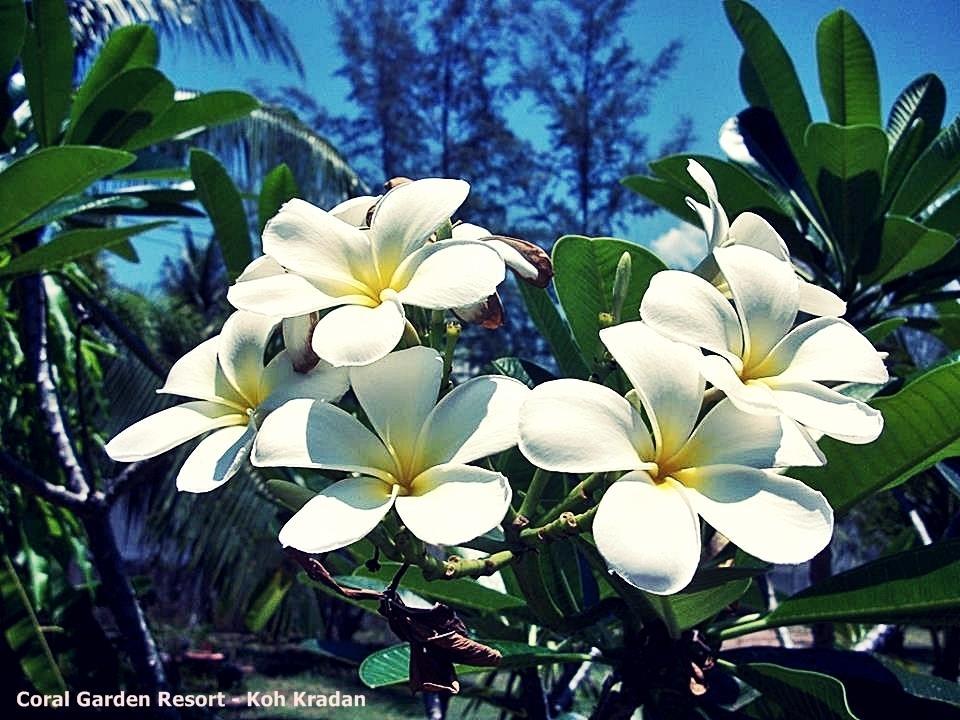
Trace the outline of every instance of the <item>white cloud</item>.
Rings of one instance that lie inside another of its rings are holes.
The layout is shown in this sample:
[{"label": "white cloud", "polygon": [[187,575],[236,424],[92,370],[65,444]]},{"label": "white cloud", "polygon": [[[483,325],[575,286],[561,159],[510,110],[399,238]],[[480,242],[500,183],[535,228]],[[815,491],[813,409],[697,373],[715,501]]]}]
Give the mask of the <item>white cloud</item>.
[{"label": "white cloud", "polygon": [[707,252],[706,238],[702,229],[683,221],[677,226],[662,234],[651,242],[651,249],[671,268],[689,270],[695,267],[705,256]]}]

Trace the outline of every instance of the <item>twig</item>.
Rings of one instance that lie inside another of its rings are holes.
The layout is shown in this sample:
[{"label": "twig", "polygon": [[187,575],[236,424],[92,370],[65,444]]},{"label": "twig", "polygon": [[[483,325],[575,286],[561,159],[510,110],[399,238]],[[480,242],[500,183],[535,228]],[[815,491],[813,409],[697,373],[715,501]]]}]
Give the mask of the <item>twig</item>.
[{"label": "twig", "polygon": [[7,452],[0,450],[0,473],[8,477],[15,483],[27,490],[51,502],[68,508],[73,511],[80,512],[89,511],[88,504],[98,501],[99,494],[89,495],[79,495],[63,486],[50,483],[35,473]]}]

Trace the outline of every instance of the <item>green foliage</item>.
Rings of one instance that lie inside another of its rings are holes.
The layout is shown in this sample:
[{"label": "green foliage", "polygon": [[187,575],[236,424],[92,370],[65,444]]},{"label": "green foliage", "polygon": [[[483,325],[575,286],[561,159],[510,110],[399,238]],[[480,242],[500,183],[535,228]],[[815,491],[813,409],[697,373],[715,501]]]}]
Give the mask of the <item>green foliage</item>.
[{"label": "green foliage", "polygon": [[838,10],[823,18],[817,30],[817,55],[820,78],[821,92],[825,100],[831,122],[841,125],[880,125],[880,97],[878,73],[873,50],[863,30],[850,14],[843,10]]},{"label": "green foliage", "polygon": [[198,149],[192,149],[190,155],[190,168],[200,201],[209,215],[214,228],[215,237],[220,246],[230,280],[235,279],[252,260],[252,252],[248,223],[240,194],[221,163],[209,153]]},{"label": "green foliage", "polygon": [[258,203],[259,232],[262,233],[267,223],[279,210],[286,201],[299,196],[299,188],[291,170],[285,163],[281,163],[265,176],[261,188]]},{"label": "green foliage", "polygon": [[774,719],[800,717],[821,720],[858,720],[850,708],[844,686],[839,680],[828,675],[765,663],[750,663],[736,666],[737,675],[761,692],[763,697],[749,706],[747,712],[750,716]]},{"label": "green foliage", "polygon": [[61,124],[69,109],[72,86],[74,56],[72,34],[66,4],[63,0],[38,0],[32,4],[33,19],[26,29],[21,58],[31,110],[40,145],[53,145],[60,136]]}]

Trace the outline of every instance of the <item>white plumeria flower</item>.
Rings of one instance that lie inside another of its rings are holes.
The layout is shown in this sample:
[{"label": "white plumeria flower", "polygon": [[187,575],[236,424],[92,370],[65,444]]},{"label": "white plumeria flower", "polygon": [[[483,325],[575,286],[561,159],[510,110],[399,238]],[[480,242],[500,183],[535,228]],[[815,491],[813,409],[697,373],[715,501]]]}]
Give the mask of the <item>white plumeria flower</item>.
[{"label": "white plumeria flower", "polygon": [[370,533],[393,506],[409,531],[427,543],[458,545],[481,535],[499,525],[509,505],[512,491],[505,475],[467,464],[516,445],[519,408],[530,389],[518,381],[502,376],[480,376],[460,385],[436,403],[444,368],[441,356],[431,348],[417,347],[393,353],[372,365],[350,368],[350,383],[373,428],[373,433],[348,413],[328,403],[294,399],[272,413],[262,425],[251,460],[257,466],[290,466],[349,471],[357,474],[334,483],[312,499],[281,529],[280,543],[311,553],[327,552],[350,544]]},{"label": "white plumeria flower", "polygon": [[292,398],[305,397],[338,400],[348,389],[347,372],[322,363],[307,374],[296,373],[287,350],[281,351],[264,367],[264,350],[278,320],[238,310],[228,318],[219,335],[207,340],[177,361],[171,369],[160,393],[189,397],[195,400],[163,410],[136,423],[118,434],[104,448],[114,461],[131,462],[154,457],[209,431],[214,431],[200,442],[187,458],[176,477],[177,489],[190,492],[206,492],[217,488],[234,475],[249,454],[259,424],[266,413]]},{"label": "white plumeria flower", "polygon": [[746,412],[766,414],[781,413],[812,430],[852,444],[873,442],[883,429],[882,414],[861,401],[843,395],[821,384],[826,381],[884,384],[889,378],[882,356],[849,322],[833,317],[815,318],[792,329],[799,310],[799,286],[791,265],[766,252],[749,247],[735,245],[716,249],[713,254],[733,297],[734,308],[723,293],[696,274],[679,271],[665,271],[655,274],[640,306],[641,319],[665,336],[715,353],[702,359],[701,369],[706,379]]},{"label": "white plumeria flower", "polygon": [[262,238],[265,256],[253,262],[228,291],[228,299],[237,308],[288,319],[321,310],[330,310],[317,323],[312,336],[312,348],[319,357],[336,366],[366,365],[383,357],[397,345],[405,326],[404,304],[431,309],[446,309],[476,302],[492,295],[506,272],[500,254],[482,242],[466,241],[427,242],[436,229],[451,217],[467,196],[469,185],[462,180],[424,179],[399,185],[385,194],[375,206],[369,228],[354,225],[369,208],[370,197],[338,207],[340,218],[298,199],[288,201],[267,225]]},{"label": "white plumeria flower", "polygon": [[[691,197],[686,197],[686,202],[699,216],[707,237],[709,252],[734,245],[753,247],[767,252],[781,260],[791,263],[789,251],[784,241],[772,226],[763,217],[751,212],[743,212],[730,224],[725,211],[720,203],[715,183],[705,168],[693,159],[688,161],[688,172],[707,195],[709,206],[705,206]],[[846,311],[846,303],[832,292],[798,277],[799,283],[799,307],[801,311],[818,316],[842,316]],[[711,281],[717,281],[716,269],[708,256],[694,271]]]},{"label": "white plumeria flower", "polygon": [[796,426],[777,417],[745,414],[725,399],[713,406],[698,424],[705,384],[699,370],[699,351],[668,340],[638,321],[601,330],[600,336],[635,388],[626,398],[599,384],[569,379],[548,382],[535,388],[520,412],[520,450],[531,462],[547,470],[576,473],[627,471],[602,497],[591,529],[598,548],[610,568],[634,586],[658,594],[676,593],[691,581],[701,556],[699,515],[744,550],[768,562],[797,563],[811,558],[830,541],[833,513],[824,496],[796,480],[766,469],[787,464],[819,464],[823,461],[812,450]]}]

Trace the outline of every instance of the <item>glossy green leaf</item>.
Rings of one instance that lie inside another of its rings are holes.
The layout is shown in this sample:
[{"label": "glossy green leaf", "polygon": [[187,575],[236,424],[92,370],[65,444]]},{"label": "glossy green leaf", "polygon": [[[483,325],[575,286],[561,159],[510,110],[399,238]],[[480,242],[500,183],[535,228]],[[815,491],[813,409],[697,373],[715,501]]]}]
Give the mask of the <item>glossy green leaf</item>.
[{"label": "glossy green leaf", "polygon": [[913,164],[924,148],[930,141],[925,138],[926,132],[926,126],[923,120],[918,118],[903,133],[895,144],[891,146],[886,166],[883,195],[881,202],[884,210],[888,208],[892,200],[897,194]]},{"label": "glossy green leaf", "polygon": [[875,57],[869,40],[856,20],[847,11],[840,9],[824,17],[817,29],[817,54],[820,85],[831,122],[844,125],[870,124],[879,126],[881,122],[879,82]]},{"label": "glossy green leaf", "polygon": [[0,77],[7,78],[15,60],[19,57],[24,41],[26,29],[26,18],[23,0],[0,0],[0,27],[4,28],[0,36]]},{"label": "glossy green leaf", "polygon": [[925,74],[910,83],[901,93],[892,105],[887,124],[887,132],[891,147],[895,148],[901,141],[902,136],[920,119],[923,123],[923,134],[919,150],[925,149],[939,131],[943,120],[946,103],[946,92],[942,82],[935,74]]},{"label": "glossy green leaf", "polygon": [[17,233],[23,233],[65,218],[83,213],[118,208],[124,212],[141,208],[148,204],[137,197],[118,195],[95,196],[85,195],[77,195],[57,202],[30,217],[17,227]]},{"label": "glossy green leaf", "polygon": [[214,91],[176,102],[169,106],[153,120],[151,124],[136,133],[125,142],[123,148],[130,150],[137,150],[166,140],[185,137],[208,128],[232,122],[246,116],[260,105],[252,95],[236,91]]},{"label": "glossy green leaf", "polygon": [[756,79],[769,103],[769,108],[774,114],[795,153],[802,151],[804,143],[804,133],[811,120],[809,108],[792,61],[783,45],[765,18],[751,5],[741,0],[725,0],[724,6],[729,22],[737,35],[750,62],[756,73]]},{"label": "glossy green leaf", "polygon": [[674,183],[665,181],[658,178],[641,175],[631,175],[621,180],[621,184],[632,191],[644,197],[683,220],[696,226],[700,221],[696,214],[685,202],[685,198],[688,193]]},{"label": "glossy green leaf", "polygon": [[289,481],[277,479],[270,479],[266,481],[266,488],[268,492],[276,502],[285,507],[294,513],[299,511],[308,501],[314,497],[317,493],[305,487]]},{"label": "glossy green leaf", "polygon": [[[483,612],[499,613],[508,610],[522,608],[527,605],[523,599],[487,587],[474,580],[466,578],[427,580],[419,567],[413,566],[408,569],[404,575],[400,587],[428,599],[445,603],[455,608]],[[365,566],[361,566],[354,571],[355,576],[378,579],[382,584],[377,589],[386,587],[401,567],[397,562],[383,562],[378,572],[372,572]]]},{"label": "glossy green leaf", "polygon": [[555,375],[544,368],[530,361],[516,357],[504,357],[492,360],[491,365],[493,373],[513,378],[532,388],[542,383],[556,379]]},{"label": "glossy green leaf", "polygon": [[827,465],[817,468],[792,468],[788,474],[823,492],[836,512],[843,513],[861,500],[885,488],[892,488],[944,458],[943,454],[960,439],[960,363],[955,362],[935,369],[923,375],[892,396],[874,400],[869,403],[883,413],[885,429],[877,440],[867,445],[851,445],[826,437],[819,443],[828,460]]},{"label": "glossy green leaf", "polygon": [[294,578],[282,568],[278,568],[269,578],[262,588],[257,592],[245,617],[245,626],[252,632],[260,632],[274,615],[280,606],[294,582]]},{"label": "glossy green leaf", "polygon": [[748,578],[739,578],[712,587],[699,590],[685,591],[672,595],[664,596],[646,594],[650,603],[671,630],[673,635],[696,626],[702,622],[713,617],[743,596],[747,591],[752,581]]},{"label": "glossy green leaf", "polygon": [[50,270],[66,263],[125,242],[133,236],[166,224],[166,222],[154,222],[135,226],[70,230],[59,234],[46,243],[15,258],[0,270],[0,277],[7,277]]},{"label": "glossy green leaf", "polygon": [[956,243],[953,236],[944,232],[926,227],[906,217],[888,216],[884,224],[880,250],[874,268],[865,274],[863,281],[869,285],[891,281],[932,265],[946,255]]},{"label": "glossy green leaf", "polygon": [[235,279],[252,260],[252,252],[248,223],[240,194],[221,163],[212,155],[202,150],[194,149],[190,151],[190,168],[199,198],[213,225],[215,237],[220,246],[230,280]]},{"label": "glossy green leaf", "polygon": [[960,584],[960,539],[943,542],[892,554],[827,579],[785,600],[763,620],[763,624],[768,627],[804,624],[821,621],[843,621],[869,623],[885,623],[946,624],[953,625],[960,624],[960,595],[956,592]]},{"label": "glossy green leaf", "polygon": [[891,204],[891,212],[904,215],[913,215],[923,210],[943,192],[948,190],[960,180],[960,116],[958,116],[940,132],[912,166]]},{"label": "glossy green leaf", "polygon": [[139,24],[118,28],[111,33],[77,91],[70,115],[72,125],[84,113],[98,93],[103,90],[114,77],[126,70],[138,67],[154,67],[158,61],[159,49],[156,34],[148,25]]},{"label": "glossy green leaf", "polygon": [[65,0],[35,0],[32,4],[33,22],[27,25],[21,56],[22,65],[32,116],[40,144],[45,146],[54,144],[59,136],[61,124],[69,108],[72,85],[74,56],[73,39]]},{"label": "glossy green leaf", "polygon": [[760,711],[756,716],[777,720],[785,720],[802,717],[806,720],[859,720],[851,711],[843,684],[835,678],[821,673],[790,668],[768,663],[749,663],[736,665],[736,675],[762,693],[761,698],[748,706],[748,711]]},{"label": "glossy green leaf", "polygon": [[9,557],[5,553],[0,560],[0,617],[6,642],[16,657],[26,676],[36,689],[43,693],[62,693],[67,689],[57,664],[51,652],[23,586]]},{"label": "glossy green leaf", "polygon": [[882,342],[900,327],[906,323],[908,319],[904,317],[893,317],[879,322],[862,331],[862,333],[872,344],[877,345]]},{"label": "glossy green leaf", "polygon": [[666,268],[662,261],[648,250],[636,244],[611,238],[591,238],[571,235],[560,238],[554,246],[552,257],[555,274],[554,281],[558,297],[583,358],[592,365],[603,353],[598,333],[601,328],[599,314],[611,312],[614,274],[623,252],[629,253],[632,259],[631,276],[621,318],[624,322],[638,319],[640,302],[654,274]]},{"label": "glossy green leaf", "polygon": [[286,201],[299,196],[299,188],[293,173],[285,163],[281,163],[270,171],[264,178],[258,200],[258,208],[259,230],[261,234],[269,220],[275,215]]},{"label": "glossy green leaf", "polygon": [[77,194],[94,182],[132,163],[137,157],[129,153],[103,148],[75,146],[62,146],[42,150],[26,155],[0,172],[0,237],[10,234],[21,223],[43,209],[68,196]]},{"label": "glossy green leaf", "polygon": [[[408,682],[409,676],[409,645],[401,643],[375,652],[368,656],[361,665],[359,671],[361,681],[371,689]],[[584,653],[564,653],[510,641],[490,641],[480,640],[485,644],[501,652],[504,657],[499,667],[503,669],[516,669],[569,662],[581,662],[591,658]],[[458,675],[483,672],[489,672],[491,668],[460,665],[455,665]]]},{"label": "glossy green leaf", "polygon": [[[730,218],[746,211],[761,213],[767,216],[786,216],[784,211],[773,195],[756,179],[736,164],[704,155],[680,154],[659,159],[650,163],[651,170],[661,178],[672,181],[684,189],[685,193],[706,204],[707,200],[705,193],[687,172],[688,161],[692,159],[704,166],[716,183],[720,201]],[[693,224],[699,225],[699,218]]]},{"label": "glossy green leaf", "polygon": [[562,317],[547,290],[534,287],[526,283],[518,283],[517,285],[531,319],[540,333],[548,343],[562,373],[568,377],[588,379],[590,372],[577,347],[567,321]]},{"label": "glossy green leaf", "polygon": [[933,211],[924,221],[924,224],[929,227],[944,231],[954,236],[960,235],[960,191],[953,194]]},{"label": "glossy green leaf", "polygon": [[868,232],[879,214],[878,209],[887,152],[887,137],[880,128],[868,125],[844,126],[826,123],[814,123],[808,128],[805,138],[805,145],[810,171],[821,204],[827,216],[833,238],[839,245],[851,265],[859,255],[862,245],[871,246]]},{"label": "glossy green leaf", "polygon": [[174,103],[175,88],[163,73],[151,67],[134,67],[123,71],[111,78],[90,100],[87,106],[70,125],[67,134],[67,142],[93,144],[111,147],[123,147],[130,138],[153,122]]}]

